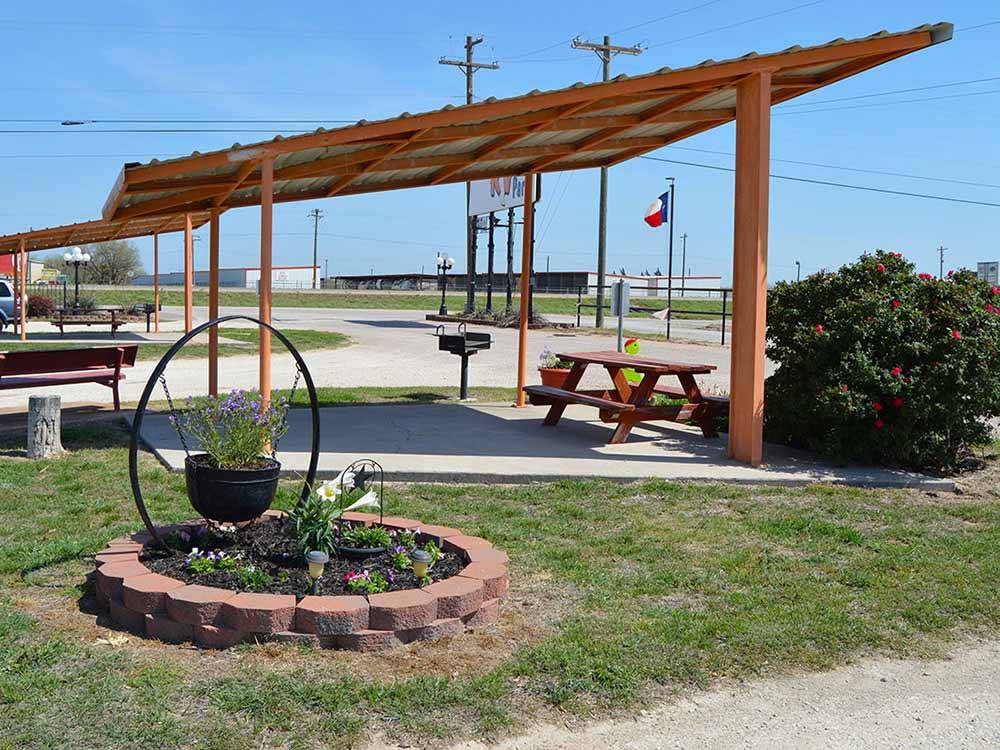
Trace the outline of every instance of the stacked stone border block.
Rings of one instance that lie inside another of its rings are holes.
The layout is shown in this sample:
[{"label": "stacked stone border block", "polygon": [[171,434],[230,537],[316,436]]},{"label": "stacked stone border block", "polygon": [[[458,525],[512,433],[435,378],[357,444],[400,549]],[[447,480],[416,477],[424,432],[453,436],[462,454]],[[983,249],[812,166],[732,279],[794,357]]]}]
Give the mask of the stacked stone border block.
[{"label": "stacked stone border block", "polygon": [[[360,651],[384,650],[403,644],[460,634],[468,628],[495,622],[509,586],[508,556],[489,542],[446,526],[426,525],[412,519],[385,516],[381,524],[390,529],[419,529],[421,541],[435,539],[444,551],[461,556],[467,564],[457,575],[420,588],[370,595],[306,596],[298,601],[295,596],[240,592],[193,584],[154,573],[139,562],[151,537],[145,532],[111,540],[95,558],[97,604],[119,627],[138,635],[173,643],[193,643],[204,648],[226,648],[247,641],[277,641]],[[346,519],[370,525],[379,522],[376,515],[348,512]],[[158,529],[161,534],[192,529],[205,522],[197,521]],[[284,515],[269,510],[264,518]]]}]

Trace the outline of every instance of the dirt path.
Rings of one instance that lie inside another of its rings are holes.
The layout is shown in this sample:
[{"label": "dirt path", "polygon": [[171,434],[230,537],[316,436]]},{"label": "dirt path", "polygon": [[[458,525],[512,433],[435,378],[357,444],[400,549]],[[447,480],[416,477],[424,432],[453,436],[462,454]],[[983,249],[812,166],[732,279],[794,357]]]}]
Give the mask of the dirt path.
[{"label": "dirt path", "polygon": [[955,650],[948,659],[930,661],[874,659],[823,673],[771,679],[752,684],[702,693],[642,713],[637,719],[594,723],[576,732],[548,724],[493,746],[471,741],[454,746],[466,750],[658,750],[677,747],[686,750],[765,749],[772,750],[857,749],[994,748],[1000,746],[1000,641],[965,645]]}]

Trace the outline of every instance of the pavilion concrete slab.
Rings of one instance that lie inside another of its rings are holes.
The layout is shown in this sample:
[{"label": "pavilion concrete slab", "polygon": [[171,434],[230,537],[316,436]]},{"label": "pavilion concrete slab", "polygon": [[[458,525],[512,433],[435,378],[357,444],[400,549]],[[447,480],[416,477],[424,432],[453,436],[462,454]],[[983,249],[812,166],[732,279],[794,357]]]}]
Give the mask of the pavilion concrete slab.
[{"label": "pavilion concrete slab", "polygon": [[[874,487],[915,487],[928,490],[953,491],[953,482],[912,473],[854,465],[838,466],[811,454],[766,444],[762,465],[755,467],[728,458],[726,439],[704,439],[698,429],[674,424],[646,424],[633,430],[629,443],[606,446],[614,427],[597,421],[595,409],[570,405],[558,427],[542,426],[546,408],[454,403],[445,404],[377,405],[321,409],[320,478],[331,478],[358,457],[374,458],[385,467],[387,481],[518,483],[564,479],[598,478],[621,481],[654,478],[667,480],[798,486],[819,482]],[[289,433],[281,443],[279,457],[287,476],[304,476],[309,461],[310,411],[298,408],[291,413]],[[150,415],[145,418],[143,439],[163,463],[173,470],[183,470],[184,451],[166,415]]]}]

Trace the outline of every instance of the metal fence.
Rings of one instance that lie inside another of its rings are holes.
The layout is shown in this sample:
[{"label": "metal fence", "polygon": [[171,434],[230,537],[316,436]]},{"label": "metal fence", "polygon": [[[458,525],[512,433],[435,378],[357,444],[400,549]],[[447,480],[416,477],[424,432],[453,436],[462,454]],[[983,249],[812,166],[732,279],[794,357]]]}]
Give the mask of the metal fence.
[{"label": "metal fence", "polygon": [[[720,294],[722,304],[721,311],[679,307],[676,301],[686,299],[679,294],[680,288],[674,288],[670,306],[666,308],[645,306],[634,301],[630,306],[630,310],[651,313],[667,310],[666,318],[671,319],[676,314],[692,314],[721,317],[721,342],[724,346],[726,339],[726,324],[727,318],[731,318],[730,300],[732,293],[732,288],[696,288],[688,287],[683,291],[701,294],[707,292]],[[583,301],[585,294],[589,295],[591,290],[597,291],[597,285],[585,285],[577,288],[577,316],[576,323],[577,327],[581,327],[581,315],[583,308],[596,309],[598,304]],[[631,286],[632,290],[663,290],[658,287],[639,287]],[[607,303],[604,307],[605,312],[610,312],[610,294],[606,294]],[[661,296],[648,296],[647,299],[665,299]],[[611,285],[603,287],[608,293],[611,289]],[[639,300],[645,299],[640,296],[632,299]]]},{"label": "metal fence", "polygon": [[51,299],[54,303],[56,308],[65,308],[67,305],[67,285],[65,281],[53,281],[49,282],[43,281],[41,282],[34,282],[26,284],[26,292],[28,299],[44,297]]}]

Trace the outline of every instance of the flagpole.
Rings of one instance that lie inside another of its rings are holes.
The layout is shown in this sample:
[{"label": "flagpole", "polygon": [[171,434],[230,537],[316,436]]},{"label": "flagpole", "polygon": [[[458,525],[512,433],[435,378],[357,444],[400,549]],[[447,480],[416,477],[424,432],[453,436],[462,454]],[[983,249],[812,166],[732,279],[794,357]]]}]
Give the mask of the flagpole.
[{"label": "flagpole", "polygon": [[669,226],[668,255],[668,301],[666,323],[666,338],[670,340],[672,311],[672,275],[673,253],[674,217],[675,189],[675,178],[669,176],[670,186]]}]

